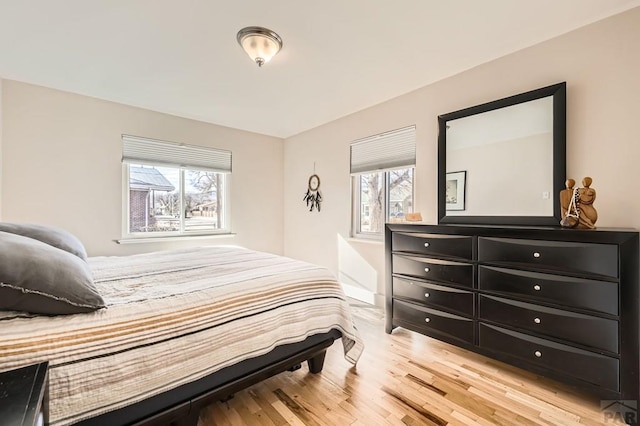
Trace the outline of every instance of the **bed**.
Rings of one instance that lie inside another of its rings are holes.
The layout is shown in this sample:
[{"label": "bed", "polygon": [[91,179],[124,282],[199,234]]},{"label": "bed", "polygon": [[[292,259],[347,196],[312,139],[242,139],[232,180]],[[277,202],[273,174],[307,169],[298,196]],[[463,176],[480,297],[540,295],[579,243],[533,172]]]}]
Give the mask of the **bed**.
[{"label": "bed", "polygon": [[295,369],[308,360],[311,374],[322,370],[325,350],[336,340],[341,340],[346,360],[355,365],[364,347],[353,323],[345,296],[334,276],[325,268],[288,258],[231,246],[212,246],[118,257],[92,257],[85,260],[91,272],[95,289],[102,297],[105,307],[87,312],[65,315],[46,315],[17,311],[0,311],[0,372],[44,361],[49,361],[49,421],[51,425],[186,424],[196,424],[200,408],[213,401],[224,399],[241,389],[282,371]]}]

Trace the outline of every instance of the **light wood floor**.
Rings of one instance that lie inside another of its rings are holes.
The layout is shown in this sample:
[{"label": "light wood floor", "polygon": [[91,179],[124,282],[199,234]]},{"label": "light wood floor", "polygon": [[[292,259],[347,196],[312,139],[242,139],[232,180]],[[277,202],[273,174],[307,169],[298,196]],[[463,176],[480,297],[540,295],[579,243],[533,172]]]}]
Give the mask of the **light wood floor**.
[{"label": "light wood floor", "polygon": [[606,421],[600,410],[600,401],[593,397],[575,394],[570,388],[524,371],[401,328],[395,330],[391,336],[384,333],[383,311],[355,302],[353,306],[356,324],[365,342],[365,351],[357,366],[353,368],[343,357],[341,341],[337,341],[328,351],[322,374],[309,374],[306,364],[299,371],[283,373],[236,394],[230,401],[213,404],[201,411],[199,426],[228,425],[403,425],[534,425],[588,425],[615,424],[612,420]]}]

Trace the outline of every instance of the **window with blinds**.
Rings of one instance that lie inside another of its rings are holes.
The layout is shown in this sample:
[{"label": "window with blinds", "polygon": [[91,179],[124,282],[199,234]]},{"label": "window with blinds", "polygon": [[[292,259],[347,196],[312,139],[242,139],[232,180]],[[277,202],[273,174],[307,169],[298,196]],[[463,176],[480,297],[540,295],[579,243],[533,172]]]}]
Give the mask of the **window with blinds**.
[{"label": "window with blinds", "polygon": [[127,135],[122,135],[122,157],[124,173],[123,210],[123,223],[127,225],[123,231],[124,237],[151,237],[185,235],[202,235],[229,232],[228,209],[228,183],[232,168],[232,152],[225,150],[163,141]]},{"label": "window with blinds", "polygon": [[415,167],[415,126],[411,126],[400,129],[368,137],[353,142],[350,149],[351,155],[351,174],[411,167]]},{"label": "window with blinds", "polygon": [[414,175],[416,157],[415,152],[415,125],[356,140],[350,145],[352,185],[352,237],[382,238],[385,222],[397,222],[404,221],[405,214],[413,211]]},{"label": "window with blinds", "polygon": [[199,146],[189,145],[131,136],[123,134],[122,138],[123,148],[123,162],[127,163],[161,165],[171,167],[185,168],[216,172],[228,173],[232,172],[232,155],[231,151]]}]

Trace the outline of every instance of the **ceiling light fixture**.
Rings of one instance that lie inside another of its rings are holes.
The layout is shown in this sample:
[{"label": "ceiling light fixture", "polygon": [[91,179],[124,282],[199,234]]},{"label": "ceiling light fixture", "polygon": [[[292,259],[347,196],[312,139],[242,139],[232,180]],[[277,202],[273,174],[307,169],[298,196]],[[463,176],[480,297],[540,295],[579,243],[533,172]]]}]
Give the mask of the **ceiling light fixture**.
[{"label": "ceiling light fixture", "polygon": [[261,27],[252,26],[241,29],[237,35],[237,41],[242,47],[253,61],[257,63],[259,67],[268,62],[279,52],[283,45],[282,40],[276,33],[268,29]]}]

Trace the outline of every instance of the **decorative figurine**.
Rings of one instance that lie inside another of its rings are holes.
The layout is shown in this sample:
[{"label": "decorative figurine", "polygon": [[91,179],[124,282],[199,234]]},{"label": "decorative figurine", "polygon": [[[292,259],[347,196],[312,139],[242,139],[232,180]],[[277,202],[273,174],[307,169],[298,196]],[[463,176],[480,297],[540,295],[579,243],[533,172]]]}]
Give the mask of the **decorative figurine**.
[{"label": "decorative figurine", "polygon": [[592,177],[586,177],[582,180],[583,188],[578,188],[578,203],[580,210],[578,228],[594,229],[596,228],[595,223],[598,217],[597,212],[593,205],[596,197],[596,191],[590,187],[592,181]]},{"label": "decorative figurine", "polygon": [[561,219],[560,226],[569,228],[574,227],[578,224],[579,214],[576,201],[577,195],[577,190],[574,189],[575,183],[575,179],[567,179],[565,183],[566,188],[560,192]]},{"label": "decorative figurine", "polygon": [[597,220],[597,212],[593,205],[596,195],[596,191],[590,187],[592,181],[592,177],[586,177],[582,180],[583,188],[574,188],[575,184],[575,180],[571,179],[567,179],[566,183],[566,189],[562,190],[559,195],[560,198],[561,212],[562,217],[560,223],[562,227],[572,228],[595,229],[595,223]]}]

